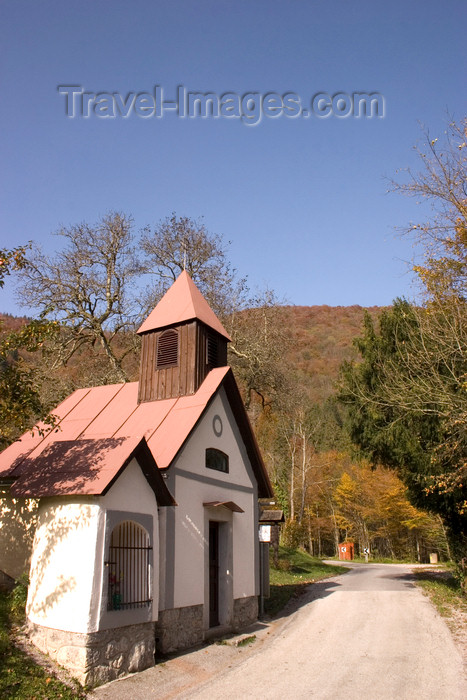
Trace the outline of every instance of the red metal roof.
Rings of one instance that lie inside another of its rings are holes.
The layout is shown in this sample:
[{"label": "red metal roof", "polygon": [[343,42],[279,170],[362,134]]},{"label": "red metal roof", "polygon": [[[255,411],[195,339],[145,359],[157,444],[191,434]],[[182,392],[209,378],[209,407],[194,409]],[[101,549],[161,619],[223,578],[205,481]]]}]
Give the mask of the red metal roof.
[{"label": "red metal roof", "polygon": [[[25,433],[14,443],[0,453],[0,478],[9,478],[15,471],[19,469],[23,459],[27,456],[41,444],[45,446],[45,438],[40,436],[42,431],[47,431],[49,427],[40,422],[33,430]],[[74,392],[55,408],[53,412],[57,420],[57,426],[61,424],[69,413],[89,391],[89,389],[79,389]],[[51,433],[47,433],[46,437],[50,440],[57,439],[55,430]]]},{"label": "red metal roof", "polygon": [[21,473],[51,444],[93,438],[122,438],[136,436],[146,438],[158,467],[167,468],[196,423],[210,398],[218,388],[229,368],[225,367],[212,370],[195,395],[137,404],[137,383],[101,386],[78,390],[52,411],[59,419],[55,430],[44,436],[35,431],[33,438],[29,431],[0,454],[0,477],[13,478]]},{"label": "red metal roof", "polygon": [[230,341],[230,337],[186,271],[183,271],[138,330],[139,334],[188,321],[198,319]]},{"label": "red metal roof", "polygon": [[39,497],[47,495],[82,494],[102,493],[119,473],[127,454],[144,436],[156,466],[162,469],[169,467],[219,388],[224,386],[244,440],[258,481],[260,495],[271,496],[272,490],[230,368],[224,367],[211,370],[195,395],[137,404],[137,383],[102,386],[77,390],[52,412],[58,417],[57,428],[43,437],[36,431],[27,433],[0,454],[0,479],[15,481],[11,493],[20,496]]},{"label": "red metal roof", "polygon": [[48,445],[35,459],[27,458],[23,464],[21,473],[14,485],[14,496],[32,496],[36,498],[61,495],[103,495],[135,455],[148,481],[156,494],[159,505],[171,505],[175,504],[164,482],[144,439],[140,437],[135,437],[95,439],[58,440]]},{"label": "red metal roof", "polygon": [[38,431],[25,433],[21,438],[0,453],[0,479],[15,481],[12,490],[13,495],[38,498],[47,495],[82,494],[102,493],[120,470],[127,452],[145,437],[156,466],[163,470],[170,465],[189,436],[217,391],[224,386],[246,445],[257,478],[260,495],[271,496],[272,490],[230,367],[219,367],[210,371],[195,395],[137,404],[138,383],[93,387],[89,389],[79,389],[61,403],[53,412],[58,418],[56,429],[42,437]]},{"label": "red metal roof", "polygon": [[100,494],[117,473],[121,466],[141,441],[140,437],[110,438],[98,440],[57,440],[44,448],[37,458],[26,458],[21,470],[21,475],[15,485],[15,495],[27,495],[33,492],[36,497],[70,494]]}]

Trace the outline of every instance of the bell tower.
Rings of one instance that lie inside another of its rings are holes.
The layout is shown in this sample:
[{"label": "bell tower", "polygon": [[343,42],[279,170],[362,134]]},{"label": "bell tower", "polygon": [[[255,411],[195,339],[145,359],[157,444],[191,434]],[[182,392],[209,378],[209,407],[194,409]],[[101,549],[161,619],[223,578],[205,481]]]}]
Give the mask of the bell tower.
[{"label": "bell tower", "polygon": [[227,342],[232,340],[186,271],[183,271],[141,326],[137,332],[142,338],[138,401],[142,402],[173,398],[196,393],[211,368],[227,366]]}]

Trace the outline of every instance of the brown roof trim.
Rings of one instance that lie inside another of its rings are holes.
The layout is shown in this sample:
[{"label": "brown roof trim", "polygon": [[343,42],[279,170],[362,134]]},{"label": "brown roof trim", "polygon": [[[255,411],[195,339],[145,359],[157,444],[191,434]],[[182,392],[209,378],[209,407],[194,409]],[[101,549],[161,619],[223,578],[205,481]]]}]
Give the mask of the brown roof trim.
[{"label": "brown roof trim", "polygon": [[209,502],[203,503],[203,507],[211,507],[215,508],[220,507],[225,507],[233,512],[244,513],[245,511],[238,505],[232,501],[226,501],[222,502],[218,501]]},{"label": "brown roof trim", "polygon": [[250,422],[241,396],[231,368],[221,384],[225,387],[228,400],[241,434],[258,484],[258,498],[270,498],[274,497],[273,488],[268,474],[252,427]]},{"label": "brown roof trim", "polygon": [[270,510],[265,510],[260,513],[259,519],[260,523],[274,523],[285,522],[285,518],[283,510],[273,509],[268,509]]},{"label": "brown roof trim", "polygon": [[145,438],[143,438],[125,461],[115,476],[103,490],[101,495],[105,495],[109,490],[133,458],[136,458],[145,477],[155,494],[158,506],[176,506],[177,504],[170,492],[149,448]]}]

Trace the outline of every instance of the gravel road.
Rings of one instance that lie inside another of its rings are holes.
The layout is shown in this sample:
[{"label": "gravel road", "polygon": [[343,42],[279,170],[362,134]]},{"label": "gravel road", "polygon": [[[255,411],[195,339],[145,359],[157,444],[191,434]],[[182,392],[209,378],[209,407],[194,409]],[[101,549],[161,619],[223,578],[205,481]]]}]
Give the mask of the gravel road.
[{"label": "gravel road", "polygon": [[412,581],[412,566],[352,564],[352,570],[345,575],[312,585],[308,593],[290,608],[280,620],[269,625],[257,625],[255,642],[247,648],[214,645],[173,659],[163,665],[98,689],[88,696],[97,700],[140,700],[176,698],[180,700],[223,700],[227,698],[282,700],[308,698],[319,700],[461,700],[467,699],[467,684],[461,657],[443,620]]}]

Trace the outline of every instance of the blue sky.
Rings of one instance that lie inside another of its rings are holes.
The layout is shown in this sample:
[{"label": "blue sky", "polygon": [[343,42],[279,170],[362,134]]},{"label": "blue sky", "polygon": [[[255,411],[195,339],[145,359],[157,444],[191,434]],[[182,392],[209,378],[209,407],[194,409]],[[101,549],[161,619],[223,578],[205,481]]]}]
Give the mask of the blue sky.
[{"label": "blue sky", "polygon": [[[410,241],[398,238],[395,228],[424,215],[414,201],[387,192],[387,180],[400,168],[418,165],[412,147],[422,136],[419,121],[440,137],[450,112],[457,121],[467,113],[466,84],[465,0],[366,1],[270,0],[158,0],[109,1],[95,0],[4,0],[0,8],[1,94],[1,247],[10,247],[34,239],[52,253],[58,240],[50,234],[61,226],[84,221],[94,222],[110,210],[123,211],[134,216],[136,229],[175,213],[205,220],[206,227],[231,242],[230,260],[254,288],[268,286],[289,303],[300,305],[387,305],[397,296],[413,294],[407,263],[413,252]],[[140,118],[134,111],[128,118],[66,117],[64,96],[57,92],[58,85],[80,85],[89,93],[152,93],[156,85],[162,86],[166,99],[174,99],[178,84],[190,91],[225,93],[296,93],[305,104],[317,93],[377,92],[385,97],[384,118],[264,117],[255,127],[235,118],[181,119],[173,111],[160,118]],[[0,293],[0,311],[19,313],[10,283]]]}]

